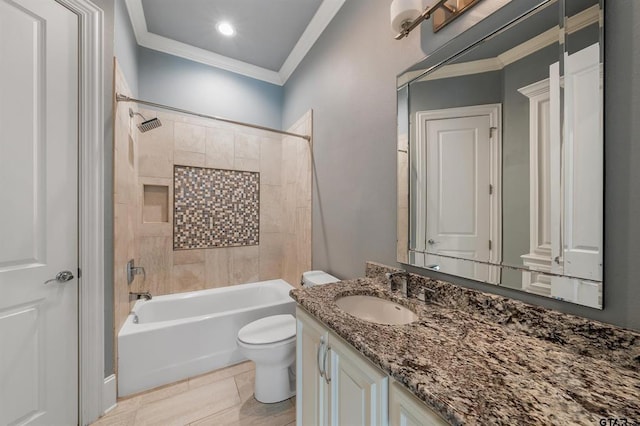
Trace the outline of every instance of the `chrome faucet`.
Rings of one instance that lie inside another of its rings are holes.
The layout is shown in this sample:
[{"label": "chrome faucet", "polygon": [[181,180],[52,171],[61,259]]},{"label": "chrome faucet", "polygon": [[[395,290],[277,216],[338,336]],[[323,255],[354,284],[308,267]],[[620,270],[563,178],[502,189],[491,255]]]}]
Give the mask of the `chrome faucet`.
[{"label": "chrome faucet", "polygon": [[129,301],[132,301],[140,299],[150,300],[152,299],[152,295],[148,291],[146,292],[129,292]]},{"label": "chrome faucet", "polygon": [[143,283],[145,279],[146,281],[146,273],[144,268],[140,266],[135,266],[134,261],[133,259],[128,261],[126,265],[126,269],[127,279],[128,285],[131,285],[135,277],[135,275],[143,275]]},{"label": "chrome faucet", "polygon": [[[391,291],[394,292],[400,290],[402,296],[407,298],[408,294],[408,283],[409,273],[406,271],[397,271],[395,272],[387,273],[385,274],[389,286]],[[401,285],[399,286],[393,278],[402,277]]]}]

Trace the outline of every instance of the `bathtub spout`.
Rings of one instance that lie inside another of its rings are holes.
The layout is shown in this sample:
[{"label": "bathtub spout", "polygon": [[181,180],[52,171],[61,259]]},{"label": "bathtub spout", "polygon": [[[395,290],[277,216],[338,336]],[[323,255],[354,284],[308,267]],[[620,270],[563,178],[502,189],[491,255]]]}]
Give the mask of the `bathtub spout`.
[{"label": "bathtub spout", "polygon": [[146,292],[137,293],[135,292],[129,292],[129,300],[132,301],[140,299],[150,300],[152,299],[152,295],[148,291]]}]

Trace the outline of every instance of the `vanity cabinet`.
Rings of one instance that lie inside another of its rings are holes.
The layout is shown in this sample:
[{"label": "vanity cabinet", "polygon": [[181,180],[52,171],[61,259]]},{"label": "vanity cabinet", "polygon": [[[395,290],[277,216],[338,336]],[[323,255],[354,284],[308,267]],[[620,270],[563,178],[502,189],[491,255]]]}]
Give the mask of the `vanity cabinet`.
[{"label": "vanity cabinet", "polygon": [[299,308],[297,308],[297,351],[296,355],[297,369],[297,425],[388,425],[388,389],[389,377],[340,338]]},{"label": "vanity cabinet", "polygon": [[328,330],[312,319],[299,308],[296,309],[297,324],[296,363],[296,411],[297,425],[328,425],[328,399],[329,389],[323,374],[324,349],[328,339]]},{"label": "vanity cabinet", "polygon": [[396,381],[392,381],[389,392],[389,425],[416,426],[443,426],[448,424],[441,416],[430,409],[421,401],[414,396]]},{"label": "vanity cabinet", "polygon": [[372,364],[340,338],[330,333],[327,350],[330,354],[330,363],[327,367],[326,375],[330,385],[330,411],[330,424],[335,425],[386,425],[388,416],[387,411],[388,401],[388,376]]}]

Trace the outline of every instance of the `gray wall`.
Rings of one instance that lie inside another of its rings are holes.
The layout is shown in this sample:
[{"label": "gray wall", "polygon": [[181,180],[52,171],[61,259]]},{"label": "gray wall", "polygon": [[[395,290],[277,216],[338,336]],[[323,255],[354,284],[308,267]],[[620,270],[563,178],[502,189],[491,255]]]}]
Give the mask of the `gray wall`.
[{"label": "gray wall", "polygon": [[[313,266],[345,278],[362,276],[365,259],[395,265],[396,219],[395,135],[396,127],[395,76],[424,55],[416,50],[415,34],[402,41],[394,41],[388,25],[388,3],[351,0],[346,3],[285,86],[283,123],[286,128],[307,109],[314,108],[314,159],[316,168],[313,221]],[[640,222],[640,192],[636,188],[640,183],[640,145],[635,142],[640,130],[640,41],[640,1],[620,0],[606,3],[605,130],[605,309],[601,311],[462,279],[425,271],[419,273],[447,279],[457,284],[499,294],[629,328],[640,329],[640,263],[636,260],[640,255]],[[525,0],[511,3],[461,37],[473,40],[537,2]],[[427,26],[422,35],[425,52],[430,52],[450,40],[477,18],[463,16],[452,26],[433,36]],[[466,42],[458,39],[447,48]]]},{"label": "gray wall", "polygon": [[344,278],[363,275],[364,261],[379,260],[392,264],[395,258],[396,176],[396,75],[424,56],[419,45],[419,34],[415,32],[402,42],[395,41],[389,23],[389,2],[362,0],[348,0],[326,29],[286,84],[282,127],[287,128],[308,109],[314,110],[313,137],[315,175],[313,203],[313,265]]},{"label": "gray wall", "polygon": [[[503,141],[503,185],[502,189],[503,223],[503,263],[510,265],[523,266],[521,255],[529,252],[530,204],[529,99],[520,93],[518,89],[549,77],[549,65],[559,60],[559,45],[553,44],[505,67],[503,71],[504,78]],[[514,288],[522,288],[522,276],[521,272],[504,268],[502,272],[501,284]]]},{"label": "gray wall", "polygon": [[143,99],[197,112],[280,129],[282,122],[282,113],[283,91],[282,87],[195,62],[149,49],[140,47],[138,53],[138,80],[139,96]]},{"label": "gray wall", "polygon": [[138,96],[138,47],[133,29],[128,13],[125,0],[115,0],[115,23],[114,46],[115,56],[123,73],[131,91],[134,96]]},{"label": "gray wall", "polygon": [[452,108],[486,104],[503,103],[502,71],[497,71],[466,75],[458,77],[432,80],[414,83],[410,84],[410,114],[414,115],[418,111]]}]

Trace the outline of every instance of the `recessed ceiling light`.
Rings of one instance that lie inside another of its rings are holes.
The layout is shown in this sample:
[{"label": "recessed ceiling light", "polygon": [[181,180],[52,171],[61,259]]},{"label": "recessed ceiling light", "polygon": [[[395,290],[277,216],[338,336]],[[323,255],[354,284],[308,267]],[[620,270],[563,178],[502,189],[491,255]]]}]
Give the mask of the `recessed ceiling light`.
[{"label": "recessed ceiling light", "polygon": [[226,21],[222,21],[217,24],[217,30],[222,34],[228,37],[230,37],[234,35],[235,34],[235,30],[233,26],[228,22]]}]

